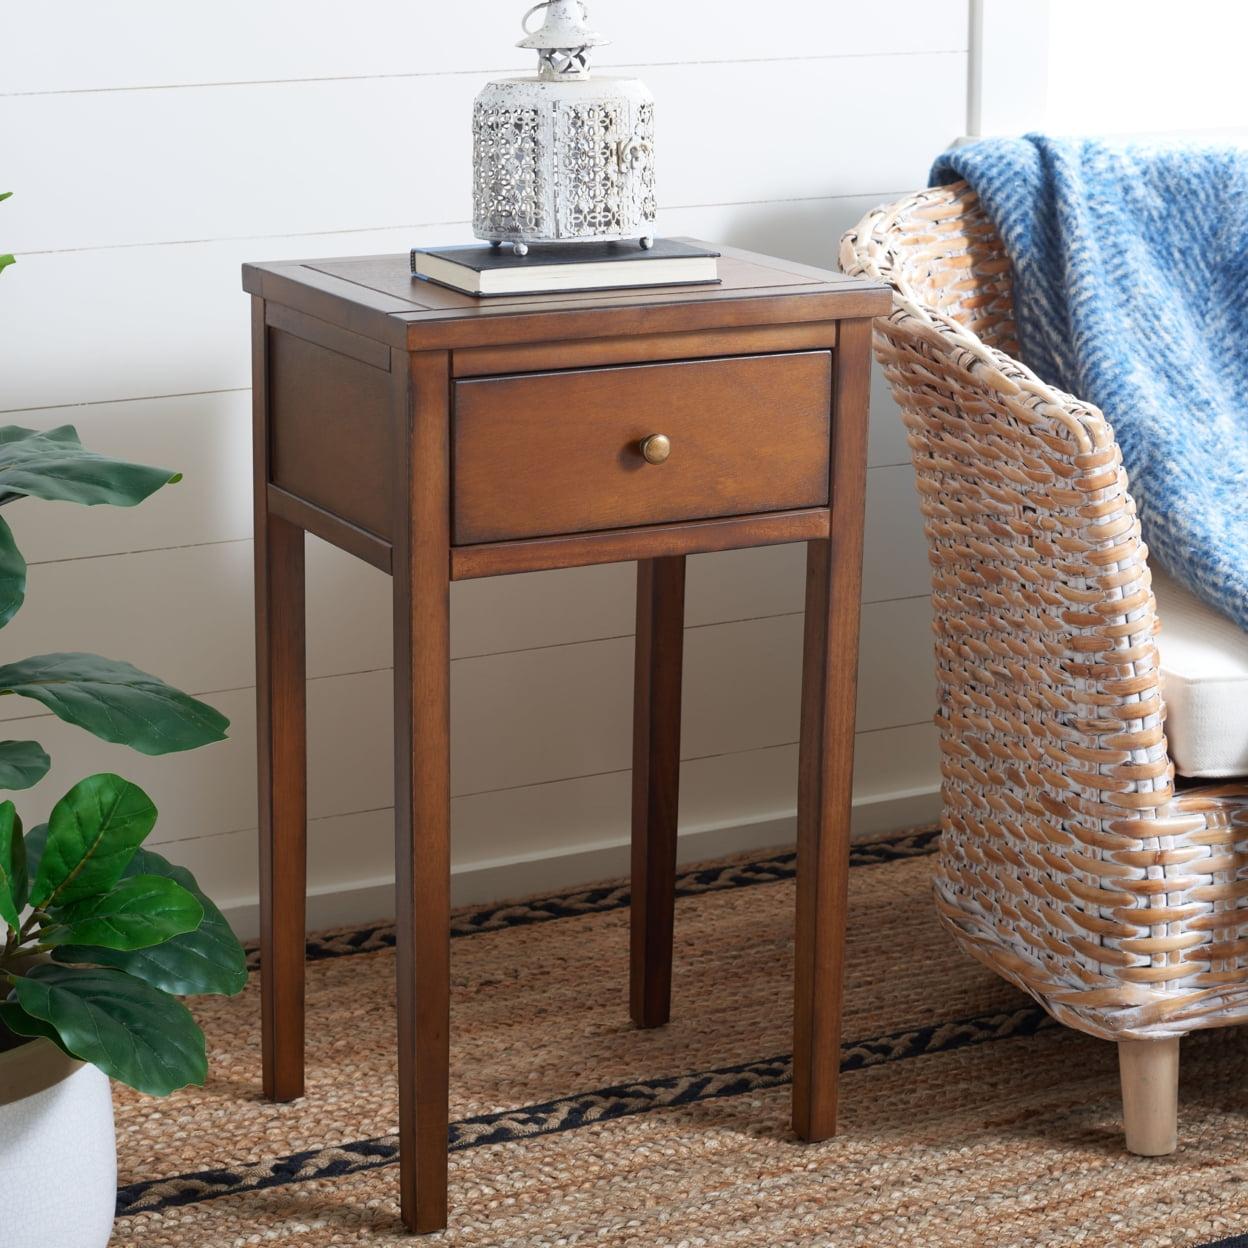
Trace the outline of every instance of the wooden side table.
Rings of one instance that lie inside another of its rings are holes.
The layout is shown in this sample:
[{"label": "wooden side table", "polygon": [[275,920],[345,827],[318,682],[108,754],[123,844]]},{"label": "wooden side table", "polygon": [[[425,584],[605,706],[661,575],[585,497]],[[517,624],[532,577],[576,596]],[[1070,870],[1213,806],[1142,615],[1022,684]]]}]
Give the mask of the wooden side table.
[{"label": "wooden side table", "polygon": [[392,574],[394,587],[395,778],[401,1206],[407,1227],[426,1232],[446,1225],[449,978],[449,585],[452,580],[612,561],[638,561],[632,841],[631,1016],[643,1028],[669,1019],[674,900],[685,555],[802,540],[808,544],[799,784],[793,1123],[800,1137],[817,1141],[835,1131],[867,434],[870,319],[891,307],[886,288],[745,252],[726,252],[720,286],[479,300],[410,279],[406,255],[244,266],[244,287],[253,297],[255,528],[261,866],[264,1093],[277,1101],[303,1094],[306,783],[304,532],[311,532]]}]

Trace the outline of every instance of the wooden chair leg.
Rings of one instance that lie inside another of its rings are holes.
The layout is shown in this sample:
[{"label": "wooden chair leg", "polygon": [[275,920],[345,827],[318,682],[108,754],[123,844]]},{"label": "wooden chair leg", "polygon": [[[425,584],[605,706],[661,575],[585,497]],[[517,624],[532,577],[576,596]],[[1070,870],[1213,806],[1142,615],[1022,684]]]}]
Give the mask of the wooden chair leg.
[{"label": "wooden chair leg", "polygon": [[1118,1040],[1118,1051],[1123,1104],[1126,1148],[1131,1152],[1143,1156],[1161,1156],[1174,1152],[1177,1146],[1177,1111],[1180,1038],[1170,1037],[1156,1040]]},{"label": "wooden chair leg", "polygon": [[638,561],[633,744],[630,1014],[637,1026],[652,1027],[667,1023],[670,1013],[679,775],[684,612],[685,557],[677,556]]}]

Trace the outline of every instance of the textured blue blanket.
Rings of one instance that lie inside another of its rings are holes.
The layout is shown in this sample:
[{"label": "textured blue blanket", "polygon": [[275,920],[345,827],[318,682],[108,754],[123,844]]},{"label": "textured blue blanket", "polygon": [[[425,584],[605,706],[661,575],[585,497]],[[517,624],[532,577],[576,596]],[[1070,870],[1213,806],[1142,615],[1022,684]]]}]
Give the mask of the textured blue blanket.
[{"label": "textured blue blanket", "polygon": [[1099,407],[1111,422],[1120,443],[1149,549],[1175,577],[1248,630],[1248,151],[1191,146],[1111,145],[1100,141],[1032,137],[984,140],[939,156],[931,172],[933,186],[965,178],[977,191],[1014,265],[1016,320],[1023,361],[1043,379]]}]

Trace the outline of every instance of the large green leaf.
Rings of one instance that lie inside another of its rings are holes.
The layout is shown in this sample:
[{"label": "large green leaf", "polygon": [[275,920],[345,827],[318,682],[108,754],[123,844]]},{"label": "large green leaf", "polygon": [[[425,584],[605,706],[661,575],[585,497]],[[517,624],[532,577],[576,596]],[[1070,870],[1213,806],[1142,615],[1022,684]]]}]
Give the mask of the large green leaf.
[{"label": "large green leaf", "polygon": [[68,1052],[55,1029],[49,1024],[31,1016],[14,1000],[0,1002],[0,1031],[6,1029],[14,1035],[31,1038],[42,1037],[48,1038],[64,1051]]},{"label": "large green leaf", "polygon": [[43,431],[35,431],[19,426],[8,425],[0,427],[0,444],[23,441],[34,435],[72,445],[81,445],[75,427],[66,425]]},{"label": "large green leaf", "polygon": [[158,876],[140,875],[120,880],[111,890],[55,910],[53,914],[55,925],[40,932],[40,943],[91,945],[121,951],[136,950],[158,945],[172,937],[196,930],[204,916],[203,907],[193,894],[171,879]]},{"label": "large green leaf", "polygon": [[29,1016],[53,1026],[67,1051],[96,1065],[111,1077],[149,1094],[163,1095],[188,1084],[203,1084],[207,1070],[204,1037],[187,1009],[174,998],[117,970],[44,964],[17,979],[13,994]]},{"label": "large green leaf", "polygon": [[0,789],[17,790],[29,788],[43,778],[49,769],[51,760],[40,744],[34,741],[0,741]]},{"label": "large green leaf", "polygon": [[0,517],[0,627],[8,623],[21,607],[25,596],[27,573],[26,561],[17,546],[10,528],[4,520]]},{"label": "large green leaf", "polygon": [[223,739],[229,721],[214,708],[121,661],[80,653],[56,653],[32,657],[0,667],[0,692],[10,692],[36,700],[65,721],[88,730],[101,739],[130,746],[140,752],[153,755],[189,749]]},{"label": "large green leaf", "polygon": [[175,881],[197,898],[203,909],[203,919],[198,928],[146,949],[125,952],[111,949],[70,946],[59,947],[53,955],[58,961],[68,963],[94,963],[122,970],[157,988],[179,995],[216,994],[235,995],[247,984],[246,954],[220,911],[199,888],[191,872],[148,850],[138,849],[126,869],[126,875],[161,875]]},{"label": "large green leaf", "polygon": [[24,908],[29,899],[29,885],[36,878],[48,835],[48,824],[44,822],[26,830],[24,836],[26,867],[25,891],[17,900],[19,909]]},{"label": "large green leaf", "polygon": [[149,797],[139,787],[111,773],[102,773],[80,781],[52,808],[46,843],[43,848],[31,891],[30,904],[40,908],[66,906],[111,889],[121,877],[134,852],[154,827],[157,812]]},{"label": "large green leaf", "polygon": [[0,919],[10,928],[16,931],[20,928],[20,916],[27,887],[25,846],[22,834],[21,822],[11,801],[5,801],[0,804]]},{"label": "large green leaf", "polygon": [[0,438],[0,498],[23,495],[88,505],[132,506],[141,502],[164,485],[181,479],[179,472],[116,460],[84,449],[73,426],[62,426],[49,432],[8,425]]}]

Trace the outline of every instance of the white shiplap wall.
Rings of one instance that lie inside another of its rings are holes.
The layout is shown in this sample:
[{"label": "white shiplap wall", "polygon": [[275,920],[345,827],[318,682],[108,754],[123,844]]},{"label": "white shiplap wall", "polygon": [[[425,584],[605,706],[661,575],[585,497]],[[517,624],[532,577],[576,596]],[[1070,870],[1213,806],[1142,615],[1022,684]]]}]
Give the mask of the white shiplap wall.
[{"label": "white shiplap wall", "polygon": [[[166,0],[61,0],[9,12],[0,124],[6,139],[0,242],[20,259],[0,280],[0,404],[6,423],[75,423],[92,447],[181,469],[187,479],[133,512],[21,503],[11,520],[32,566],[28,606],[3,635],[4,655],[81,647],[128,659],[204,697],[233,718],[230,742],[191,754],[152,760],[94,742],[15,698],[0,706],[8,731],[39,736],[55,755],[54,773],[21,803],[33,816],[86,771],[115,768],[149,788],[163,813],[155,837],[249,926],[255,894],[255,806],[247,302],[238,285],[241,261],[384,252],[468,238],[470,101],[489,75],[527,65],[511,44],[522,4],[509,0],[437,5],[431,0],[218,0],[211,6],[169,5]],[[966,128],[966,0],[895,0],[884,22],[849,4],[794,0],[782,25],[758,21],[755,4],[599,0],[594,19],[617,37],[599,60],[644,75],[659,103],[662,228],[833,267],[839,234],[871,205],[921,183],[931,156]],[[633,569],[622,565],[464,583],[453,591],[453,813],[459,896],[500,895],[614,870],[627,828]],[[786,839],[794,802],[802,579],[800,547],[697,557],[690,562],[682,818],[690,853]],[[384,576],[313,540],[309,557],[311,882],[322,921],[383,907],[390,860],[389,587]],[[936,777],[926,564],[900,422],[878,384],[872,430],[856,798],[863,827],[903,822],[929,810]]]}]

